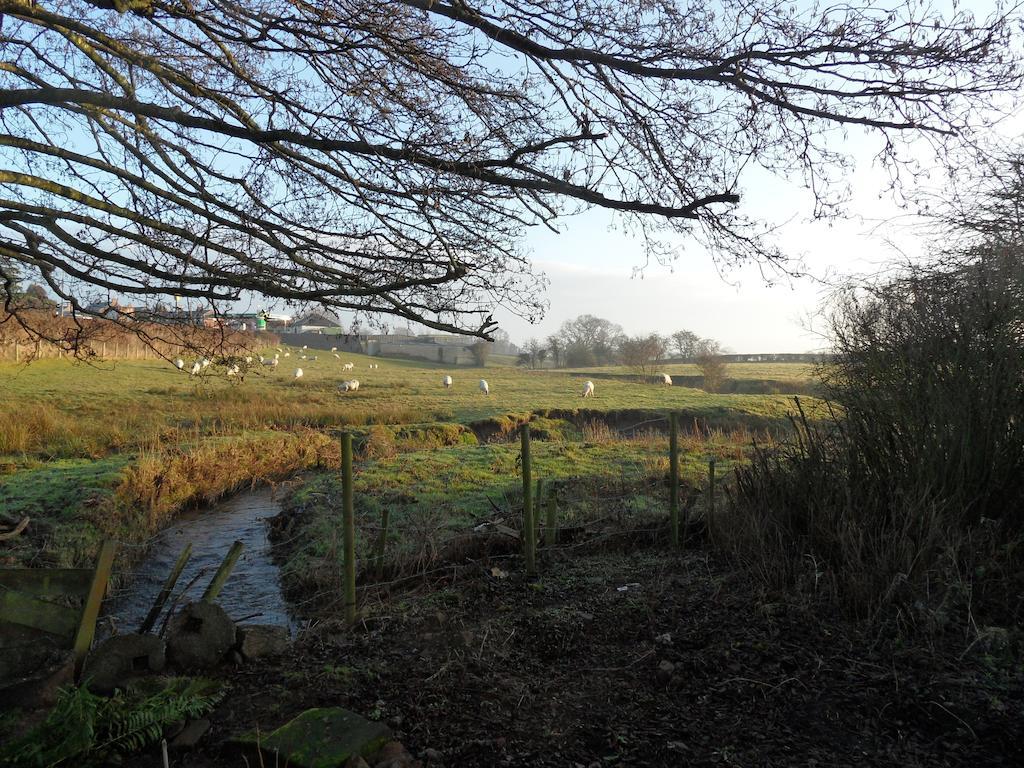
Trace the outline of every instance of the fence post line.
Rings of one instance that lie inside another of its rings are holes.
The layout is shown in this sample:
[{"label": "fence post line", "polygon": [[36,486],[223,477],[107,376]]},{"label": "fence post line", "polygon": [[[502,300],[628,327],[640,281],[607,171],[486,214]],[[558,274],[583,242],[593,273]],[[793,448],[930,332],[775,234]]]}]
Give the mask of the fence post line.
[{"label": "fence post line", "polygon": [[716,459],[712,456],[709,461],[708,470],[708,499],[707,520],[706,524],[708,536],[710,537],[712,525],[712,521],[715,511],[716,479]]},{"label": "fence post line", "polygon": [[527,576],[532,576],[536,575],[536,565],[535,554],[536,542],[535,537],[536,531],[533,519],[534,512],[532,494],[532,470],[530,450],[530,431],[529,424],[522,424],[520,428],[524,507],[523,519],[524,552]]},{"label": "fence post line", "polygon": [[352,433],[344,432],[341,437],[342,457],[343,512],[344,585],[345,617],[349,625],[356,621],[356,589],[355,536],[352,464]]},{"label": "fence post line", "polygon": [[670,536],[672,547],[678,547],[680,540],[679,509],[679,456],[678,433],[678,414],[672,411],[669,415],[670,431]]}]

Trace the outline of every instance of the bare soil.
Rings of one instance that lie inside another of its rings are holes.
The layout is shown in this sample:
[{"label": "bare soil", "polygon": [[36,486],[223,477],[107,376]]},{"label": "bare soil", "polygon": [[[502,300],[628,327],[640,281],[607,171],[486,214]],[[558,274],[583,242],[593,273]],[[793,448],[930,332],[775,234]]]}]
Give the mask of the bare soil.
[{"label": "bare soil", "polygon": [[1024,766],[1024,686],[1019,659],[977,641],[969,649],[962,632],[954,631],[940,643],[905,647],[820,611],[756,591],[744,576],[696,551],[677,556],[651,550],[630,553],[608,552],[545,563],[542,578],[532,582],[505,559],[494,576],[491,562],[453,583],[431,584],[372,606],[356,632],[325,620],[303,634],[286,657],[222,670],[233,690],[214,715],[211,734],[185,762],[191,766],[242,766],[225,741],[236,732],[257,728],[267,732],[309,707],[339,705],[390,723],[414,756],[438,749],[446,766]]}]

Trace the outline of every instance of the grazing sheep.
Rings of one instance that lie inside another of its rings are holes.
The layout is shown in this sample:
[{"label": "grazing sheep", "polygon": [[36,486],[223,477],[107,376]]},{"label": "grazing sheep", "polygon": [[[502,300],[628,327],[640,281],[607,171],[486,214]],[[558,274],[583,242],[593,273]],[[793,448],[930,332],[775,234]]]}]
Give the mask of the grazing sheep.
[{"label": "grazing sheep", "polygon": [[344,392],[355,391],[359,390],[360,382],[357,380],[351,380],[349,381],[344,381],[339,385],[339,389]]},{"label": "grazing sheep", "polygon": [[279,364],[279,360],[276,356],[275,358],[267,360],[262,361],[262,365],[270,367],[275,367]]},{"label": "grazing sheep", "polygon": [[315,355],[311,355],[306,358],[310,361],[316,361],[318,360],[318,356]]},{"label": "grazing sheep", "polygon": [[240,371],[240,366],[236,364],[228,368],[227,373],[227,377],[233,377],[239,375]]},{"label": "grazing sheep", "polygon": [[190,373],[191,376],[195,376],[199,375],[203,367],[200,361],[196,360],[191,368]]},{"label": "grazing sheep", "polygon": [[304,350],[308,349],[307,348],[307,345],[303,345],[302,348]]},{"label": "grazing sheep", "polygon": [[285,352],[284,355],[285,359],[286,358],[290,357],[290,352]]},{"label": "grazing sheep", "polygon": [[349,362],[342,365],[343,369],[344,370],[353,370],[354,368],[354,363]]},{"label": "grazing sheep", "polygon": [[582,398],[590,397],[594,397],[594,386],[593,382],[588,380],[584,384],[582,394]]},{"label": "grazing sheep", "polygon": [[184,368],[184,363],[183,359],[179,358],[177,358],[174,362],[175,365],[178,370],[183,370]]},{"label": "grazing sheep", "polygon": [[671,387],[673,383],[670,375],[666,373],[661,374],[663,384]]},{"label": "grazing sheep", "polygon": [[244,359],[246,364],[251,364],[253,360],[253,356],[246,356]]},{"label": "grazing sheep", "polygon": [[489,395],[489,385],[487,381],[482,378],[479,382],[479,388],[481,392],[485,395]]},{"label": "grazing sheep", "polygon": [[335,346],[336,347],[331,347],[330,351],[333,353],[337,352],[337,347]]},{"label": "grazing sheep", "polygon": [[333,356],[338,359],[340,360],[340,355],[336,353],[334,353]]},{"label": "grazing sheep", "polygon": [[204,357],[201,362],[201,365],[203,369],[207,368],[211,363],[209,359]]},{"label": "grazing sheep", "polygon": [[304,374],[302,369],[301,368],[297,368],[294,373],[294,379],[298,379],[302,378]]},{"label": "grazing sheep", "polygon": [[453,384],[453,378],[449,375],[443,376],[442,382],[443,386],[447,389],[451,388]]},{"label": "grazing sheep", "polygon": [[279,347],[275,349],[279,353],[283,352],[282,348]]}]

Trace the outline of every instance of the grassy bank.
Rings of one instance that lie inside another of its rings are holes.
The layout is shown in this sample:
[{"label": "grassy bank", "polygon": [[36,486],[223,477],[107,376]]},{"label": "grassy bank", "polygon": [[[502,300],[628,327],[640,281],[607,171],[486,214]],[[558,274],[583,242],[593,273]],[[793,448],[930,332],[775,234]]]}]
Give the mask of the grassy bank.
[{"label": "grassy bank", "polygon": [[[276,371],[256,364],[241,381],[215,363],[196,378],[159,361],[123,361],[85,365],[62,360],[41,360],[28,365],[0,365],[0,525],[31,517],[29,531],[5,550],[8,563],[77,563],[89,558],[99,535],[138,540],[152,534],[181,507],[214,498],[259,479],[278,478],[319,463],[336,451],[333,435],[344,427],[366,436],[367,458],[398,462],[395,453],[455,447],[450,455],[461,459],[465,444],[509,437],[519,423],[532,418],[540,435],[578,441],[587,429],[627,430],[636,423],[663,430],[668,409],[685,412],[685,429],[719,435],[782,428],[793,403],[787,395],[710,395],[694,388],[654,386],[623,375],[597,381],[596,398],[580,399],[580,372],[527,370],[505,367],[451,370],[456,382],[448,391],[440,383],[447,370],[434,364],[318,352],[318,361],[299,359],[304,352],[285,348]],[[408,467],[381,465],[379,486],[400,487]],[[358,392],[339,393],[338,382],[354,377],[362,382]],[[491,394],[485,397],[477,387],[482,376],[489,381]],[[303,367],[303,378],[295,380],[295,368]],[[458,483],[448,492],[461,493]]]}]

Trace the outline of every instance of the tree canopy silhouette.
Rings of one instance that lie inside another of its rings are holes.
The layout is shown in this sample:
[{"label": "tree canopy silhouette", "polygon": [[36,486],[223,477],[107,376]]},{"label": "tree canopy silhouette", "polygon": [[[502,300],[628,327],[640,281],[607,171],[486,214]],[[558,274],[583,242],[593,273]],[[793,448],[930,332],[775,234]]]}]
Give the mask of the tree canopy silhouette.
[{"label": "tree canopy silhouette", "polygon": [[1019,55],[1010,45],[1011,19],[1001,13],[981,21],[962,10],[945,17],[923,4],[902,1],[883,9],[868,1],[820,7],[781,2],[670,0],[254,0],[0,0],[0,280],[42,282],[82,316],[96,293],[142,302],[174,295],[223,307],[252,291],[275,299],[367,314],[387,313],[437,329],[489,336],[496,305],[533,319],[545,310],[542,285],[523,248],[523,231],[532,226],[556,227],[561,217],[594,206],[618,212],[662,258],[659,235],[682,232],[726,260],[783,261],[757,214],[757,201],[740,201],[745,169],[758,166],[783,176],[801,175],[827,216],[844,173],[841,132],[849,126],[884,134],[886,160],[899,164],[899,134],[930,135],[939,144],[966,131],[995,95],[1019,85]]}]

